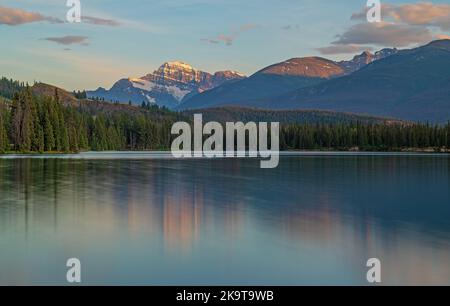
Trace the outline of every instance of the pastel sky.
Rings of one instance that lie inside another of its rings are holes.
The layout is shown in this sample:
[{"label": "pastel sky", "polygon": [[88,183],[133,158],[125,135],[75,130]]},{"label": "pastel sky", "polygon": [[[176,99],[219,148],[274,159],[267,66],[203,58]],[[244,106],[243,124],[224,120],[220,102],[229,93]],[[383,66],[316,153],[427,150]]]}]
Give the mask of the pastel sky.
[{"label": "pastel sky", "polygon": [[116,80],[125,77],[142,76],[156,69],[165,61],[182,60],[203,71],[235,70],[249,75],[268,65],[294,57],[317,55],[333,59],[348,59],[366,49],[373,50],[394,46],[402,48],[416,46],[438,38],[448,38],[450,34],[450,0],[427,2],[399,1],[395,0],[383,1],[383,22],[377,25],[366,22],[364,10],[366,0],[329,1],[325,0],[81,0],[83,22],[74,24],[66,23],[66,0],[0,0],[0,75],[29,82],[41,81],[69,89],[94,89],[100,86],[109,88]]}]

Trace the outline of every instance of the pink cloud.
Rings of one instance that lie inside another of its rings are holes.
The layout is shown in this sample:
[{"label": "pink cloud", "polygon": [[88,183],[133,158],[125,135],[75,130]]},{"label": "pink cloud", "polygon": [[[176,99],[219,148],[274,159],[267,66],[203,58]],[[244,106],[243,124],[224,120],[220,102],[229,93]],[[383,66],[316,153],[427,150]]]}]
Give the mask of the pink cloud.
[{"label": "pink cloud", "polygon": [[56,23],[61,23],[62,21],[56,18],[52,17],[45,16],[35,12],[29,12],[24,10],[0,6],[0,24],[4,24],[7,25],[12,26],[30,23],[42,21],[46,21]]},{"label": "pink cloud", "polygon": [[[393,21],[406,24],[413,25],[433,26],[441,28],[443,30],[450,30],[450,4],[434,4],[430,2],[421,2],[418,3],[398,5],[384,4],[382,6],[382,18],[386,21]],[[366,17],[368,8],[364,8],[361,12],[354,13],[351,18],[353,20],[366,20]]]}]

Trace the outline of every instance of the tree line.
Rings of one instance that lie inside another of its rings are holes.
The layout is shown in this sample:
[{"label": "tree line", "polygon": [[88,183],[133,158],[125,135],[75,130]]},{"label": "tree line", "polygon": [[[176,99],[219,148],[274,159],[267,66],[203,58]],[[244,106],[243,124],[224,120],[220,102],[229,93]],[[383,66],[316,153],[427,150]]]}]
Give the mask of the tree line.
[{"label": "tree line", "polygon": [[358,148],[359,150],[390,151],[406,149],[425,149],[430,148],[441,149],[450,147],[450,124],[445,125],[415,124],[363,124],[356,122],[357,123],[315,124],[296,124],[282,125],[280,133],[280,148],[283,150],[306,150],[325,149],[348,150],[354,148]]},{"label": "tree line", "polygon": [[0,91],[1,95],[5,98],[12,99],[15,93],[19,92],[21,90],[27,86],[28,85],[23,82],[21,82],[10,79],[1,76],[0,81]]}]

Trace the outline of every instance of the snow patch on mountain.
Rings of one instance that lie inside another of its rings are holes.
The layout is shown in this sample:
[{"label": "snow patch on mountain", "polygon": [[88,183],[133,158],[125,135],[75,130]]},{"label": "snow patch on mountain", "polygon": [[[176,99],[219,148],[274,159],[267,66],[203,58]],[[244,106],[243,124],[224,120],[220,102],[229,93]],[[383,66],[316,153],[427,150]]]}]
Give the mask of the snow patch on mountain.
[{"label": "snow patch on mountain", "polygon": [[141,79],[135,78],[131,78],[129,79],[132,84],[133,87],[147,91],[149,91],[153,90],[156,86],[156,84],[152,82]]}]

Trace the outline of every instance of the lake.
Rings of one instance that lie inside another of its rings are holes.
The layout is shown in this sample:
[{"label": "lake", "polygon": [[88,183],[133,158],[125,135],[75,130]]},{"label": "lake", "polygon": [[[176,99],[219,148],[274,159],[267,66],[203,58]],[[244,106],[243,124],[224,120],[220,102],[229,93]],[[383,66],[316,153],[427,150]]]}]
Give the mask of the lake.
[{"label": "lake", "polygon": [[63,156],[9,156],[0,159],[0,285],[66,285],[66,260],[73,257],[80,259],[82,267],[82,284],[91,285],[125,284],[148,285],[366,285],[366,263],[369,258],[380,258],[382,265],[382,280],[384,285],[450,285],[450,160],[448,155],[321,153],[285,154],[281,158],[277,169],[260,169],[259,159],[175,160],[165,153],[116,153],[110,152]]}]

